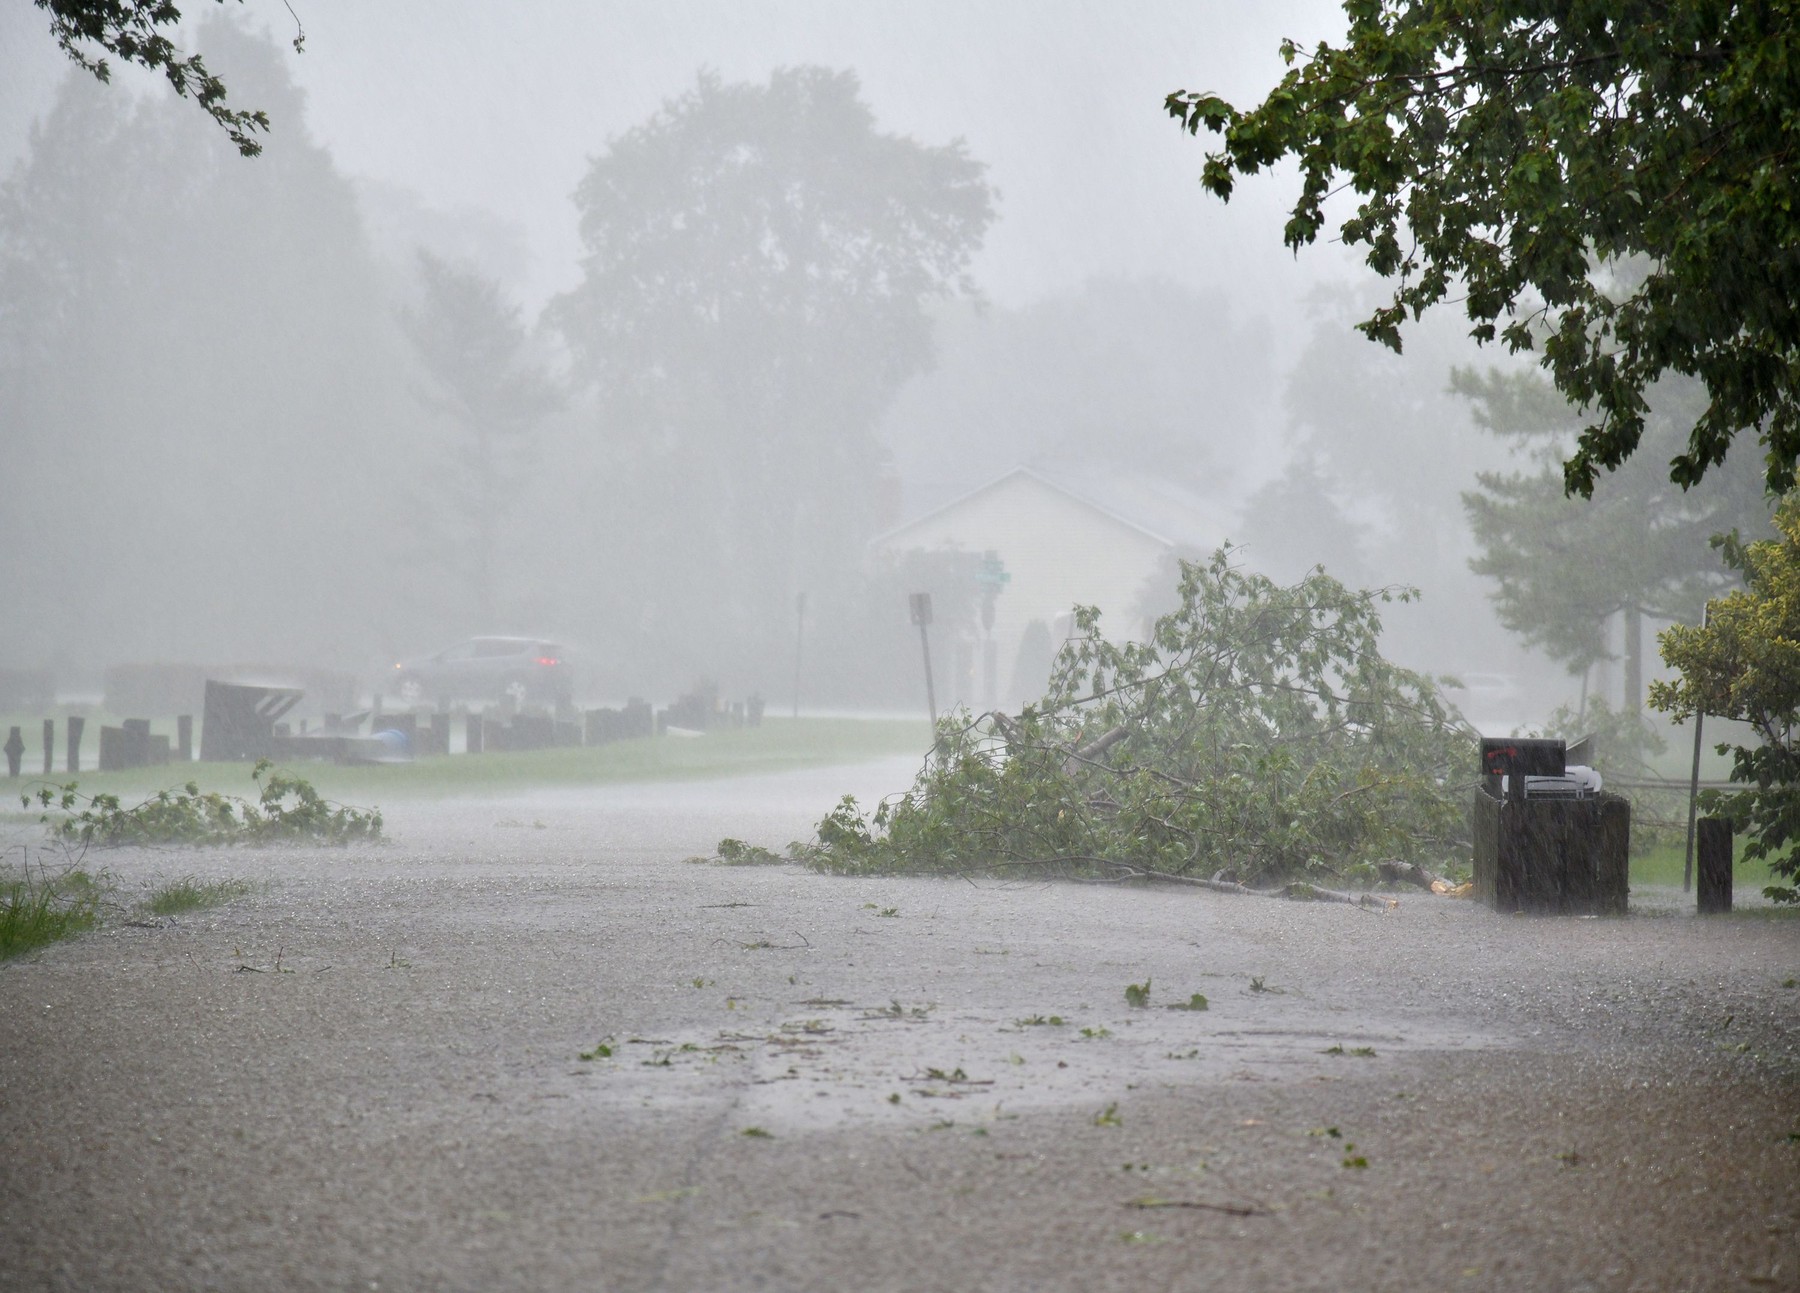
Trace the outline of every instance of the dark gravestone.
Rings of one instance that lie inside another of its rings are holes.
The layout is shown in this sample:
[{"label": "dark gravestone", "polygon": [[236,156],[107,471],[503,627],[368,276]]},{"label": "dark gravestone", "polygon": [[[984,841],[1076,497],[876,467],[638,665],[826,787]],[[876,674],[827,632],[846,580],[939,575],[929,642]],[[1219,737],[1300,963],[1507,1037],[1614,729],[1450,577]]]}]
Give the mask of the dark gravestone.
[{"label": "dark gravestone", "polygon": [[52,771],[55,738],[54,734],[55,724],[53,719],[44,719],[42,728],[43,736],[42,746],[43,752],[43,772],[47,777]]},{"label": "dark gravestone", "polygon": [[201,759],[208,762],[246,761],[274,756],[274,723],[297,704],[303,696],[301,689],[232,684],[208,680],[205,685],[205,702],[202,720]]},{"label": "dark gravestone", "polygon": [[447,755],[449,751],[450,731],[450,717],[448,713],[440,711],[432,714],[430,720],[430,748],[428,752],[433,755]]},{"label": "dark gravestone", "polygon": [[101,771],[125,770],[169,762],[169,742],[166,736],[151,735],[149,720],[127,718],[116,728],[102,726],[100,731],[99,754],[99,767]]},{"label": "dark gravestone", "polygon": [[552,747],[556,742],[556,722],[550,715],[521,713],[513,715],[506,747],[511,750],[538,750]]},{"label": "dark gravestone", "polygon": [[136,738],[136,734],[120,727],[102,726],[99,735],[98,767],[102,772],[123,770],[138,767],[142,763],[140,744]]},{"label": "dark gravestone", "polygon": [[66,762],[68,772],[72,774],[80,772],[80,753],[85,721],[82,716],[70,715],[66,721]]},{"label": "dark gravestone", "polygon": [[641,698],[631,697],[624,710],[623,735],[628,738],[647,738],[656,734],[657,728],[653,708],[649,702]]},{"label": "dark gravestone", "polygon": [[1696,823],[1697,875],[1697,909],[1700,914],[1718,914],[1731,912],[1733,898],[1732,885],[1733,843],[1730,823],[1725,819],[1710,817],[1701,819]]},{"label": "dark gravestone", "polygon": [[25,747],[19,727],[14,726],[10,728],[8,740],[3,748],[7,760],[9,779],[17,779],[21,773],[21,761]]},{"label": "dark gravestone", "polygon": [[465,719],[465,752],[471,754],[481,754],[484,748],[482,718],[478,713],[470,712]]},{"label": "dark gravestone", "polygon": [[177,717],[177,759],[184,764],[193,760],[193,720],[191,715],[184,714]]}]

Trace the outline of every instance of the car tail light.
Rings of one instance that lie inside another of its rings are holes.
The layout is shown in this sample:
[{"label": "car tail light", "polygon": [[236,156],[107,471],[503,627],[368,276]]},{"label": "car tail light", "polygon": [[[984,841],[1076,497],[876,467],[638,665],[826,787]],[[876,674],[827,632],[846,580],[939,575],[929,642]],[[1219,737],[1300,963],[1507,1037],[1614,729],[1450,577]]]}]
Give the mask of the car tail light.
[{"label": "car tail light", "polygon": [[552,656],[541,656],[536,659],[536,664],[543,666],[555,666],[560,664],[560,660]]}]

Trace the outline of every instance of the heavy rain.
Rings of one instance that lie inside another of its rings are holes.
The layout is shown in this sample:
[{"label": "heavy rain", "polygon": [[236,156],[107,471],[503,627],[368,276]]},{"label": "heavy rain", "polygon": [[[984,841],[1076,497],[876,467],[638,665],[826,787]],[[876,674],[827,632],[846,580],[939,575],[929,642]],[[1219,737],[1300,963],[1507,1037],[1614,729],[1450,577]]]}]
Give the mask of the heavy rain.
[{"label": "heavy rain", "polygon": [[15,0],[0,9],[0,735],[0,1285],[25,1289],[1717,1289],[1800,1283],[1800,659],[1796,231],[1780,149],[1800,94],[1790,5],[1599,3],[1590,28],[1518,4],[720,0],[660,4]]}]

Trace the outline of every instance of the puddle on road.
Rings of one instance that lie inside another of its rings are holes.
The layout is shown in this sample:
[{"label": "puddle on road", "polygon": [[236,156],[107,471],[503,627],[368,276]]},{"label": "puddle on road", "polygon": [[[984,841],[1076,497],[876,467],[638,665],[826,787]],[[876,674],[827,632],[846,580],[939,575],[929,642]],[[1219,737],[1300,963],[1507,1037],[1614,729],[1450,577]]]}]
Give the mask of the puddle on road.
[{"label": "puddle on road", "polygon": [[685,1105],[735,1101],[734,1122],[778,1133],[841,1128],[848,1125],[972,1130],[1012,1115],[1062,1106],[1092,1105],[1097,1112],[1135,1092],[1160,1092],[1230,1082],[1325,1082],[1370,1075],[1411,1053],[1482,1048],[1505,1044],[1501,1037],[1347,1016],[1294,998],[1281,1003],[1283,1027],[1248,1027],[1233,1009],[1096,1011],[1011,1017],[906,1004],[803,1000],[778,1022],[754,1027],[609,1039],[610,1056],[566,1066],[578,1099],[621,1108],[669,1110]]}]

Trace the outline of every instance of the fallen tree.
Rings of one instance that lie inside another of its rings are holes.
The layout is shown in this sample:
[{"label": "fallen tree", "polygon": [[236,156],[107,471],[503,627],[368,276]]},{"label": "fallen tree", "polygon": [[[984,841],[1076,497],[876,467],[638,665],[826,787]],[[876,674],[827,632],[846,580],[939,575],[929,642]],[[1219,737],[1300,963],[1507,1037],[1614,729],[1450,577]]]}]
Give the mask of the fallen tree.
[{"label": "fallen tree", "polygon": [[1113,643],[1102,634],[1097,610],[1077,607],[1074,634],[1058,654],[1047,695],[1018,715],[995,713],[947,718],[912,788],[867,812],[850,796],[819,823],[815,841],[790,847],[789,857],[836,873],[1013,871],[1020,868],[1094,881],[1162,880],[1293,897],[1362,900],[1321,886],[1324,880],[1431,882],[1445,859],[1467,853],[1467,796],[1476,762],[1473,736],[1430,679],[1387,661],[1378,650],[1381,605],[1413,597],[1411,590],[1350,590],[1319,569],[1288,588],[1236,567],[1228,546],[1204,563],[1182,563],[1178,608],[1156,621],[1146,642]]}]

